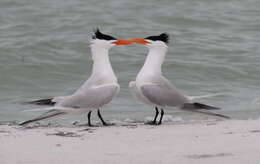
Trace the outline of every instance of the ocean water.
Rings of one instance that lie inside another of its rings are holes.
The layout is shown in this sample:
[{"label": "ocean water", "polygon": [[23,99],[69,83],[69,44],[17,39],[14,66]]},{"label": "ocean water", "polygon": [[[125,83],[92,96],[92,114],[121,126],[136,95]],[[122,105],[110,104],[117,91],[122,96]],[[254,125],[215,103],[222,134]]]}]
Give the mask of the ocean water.
[{"label": "ocean water", "polygon": [[[215,97],[199,100],[203,102],[223,108],[219,113],[229,115],[235,119],[253,119],[260,118],[260,102],[254,101],[260,98],[260,3],[256,0],[232,0],[228,1],[222,0],[215,1],[211,0],[141,0],[109,0],[105,1],[81,0],[0,0],[0,121],[9,121],[13,120],[20,121],[38,116],[41,112],[23,112],[38,107],[31,105],[22,105],[20,102],[53,96],[68,95],[77,89],[90,75],[92,62],[90,55],[89,42],[94,28],[98,27],[104,32],[120,38],[143,37],[167,32],[171,38],[167,55],[163,68],[164,75],[174,83],[180,90],[189,95],[221,94]],[[129,120],[142,121],[154,115],[154,109],[135,100],[128,91],[128,82],[134,79],[144,61],[147,51],[146,47],[139,45],[114,47],[110,52],[111,61],[121,86],[121,91],[112,103],[102,109],[103,117],[107,120]],[[168,120],[212,119],[212,117],[180,111],[166,111]],[[64,122],[70,122],[74,120],[86,121],[86,115],[70,115],[53,120]]]}]

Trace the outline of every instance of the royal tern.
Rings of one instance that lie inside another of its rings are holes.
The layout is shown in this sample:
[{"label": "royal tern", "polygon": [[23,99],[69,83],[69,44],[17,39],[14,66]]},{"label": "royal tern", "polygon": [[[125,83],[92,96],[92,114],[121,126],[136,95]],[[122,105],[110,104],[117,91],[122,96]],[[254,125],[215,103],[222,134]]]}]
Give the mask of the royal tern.
[{"label": "royal tern", "polygon": [[50,105],[53,107],[45,108],[47,112],[33,119],[20,123],[20,125],[24,125],[36,121],[41,120],[55,116],[70,113],[84,113],[88,112],[88,125],[91,126],[91,119],[90,121],[91,114],[91,110],[98,109],[98,116],[104,125],[108,125],[103,119],[100,113],[99,109],[110,102],[113,98],[119,91],[120,87],[117,82],[117,78],[112,68],[109,58],[109,50],[116,45],[124,45],[131,44],[131,42],[127,40],[119,40],[112,36],[101,33],[98,28],[94,33],[91,42],[91,50],[92,58],[93,62],[92,73],[88,80],[86,80],[84,84],[71,95],[67,96],[62,96],[45,99],[43,99],[27,102],[31,104],[42,105]]},{"label": "royal tern", "polygon": [[174,109],[178,108],[184,110],[202,113],[210,115],[217,116],[225,118],[230,118],[227,116],[210,112],[208,110],[216,110],[221,108],[211,106],[196,102],[193,102],[191,98],[187,96],[182,93],[167,79],[162,75],[161,67],[163,63],[168,47],[167,45],[169,41],[169,34],[163,33],[157,36],[150,36],[146,38],[133,38],[129,40],[133,42],[145,45],[148,47],[149,51],[143,66],[136,77],[135,81],[131,81],[129,84],[130,91],[137,99],[147,104],[155,107],[156,113],[153,121],[150,122],[150,124],[157,124],[156,120],[159,113],[158,108],[162,109],[161,110],[161,115],[158,124],[161,124],[164,113],[164,109]]}]

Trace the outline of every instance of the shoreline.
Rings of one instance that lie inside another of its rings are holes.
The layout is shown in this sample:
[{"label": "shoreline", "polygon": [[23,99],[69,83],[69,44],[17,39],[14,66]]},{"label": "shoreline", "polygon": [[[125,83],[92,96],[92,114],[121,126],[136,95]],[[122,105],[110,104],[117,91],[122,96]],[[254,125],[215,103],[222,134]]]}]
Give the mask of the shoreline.
[{"label": "shoreline", "polygon": [[198,163],[232,163],[258,163],[260,160],[259,152],[260,154],[260,120],[228,120],[224,121],[205,121],[183,122],[169,122],[159,126],[155,126],[139,124],[131,124],[127,125],[102,127],[68,126],[33,126],[27,128],[15,125],[0,125],[0,164],[11,164],[15,163],[24,164],[33,164],[60,163],[64,164],[79,163],[89,163],[94,164],[99,163],[114,164],[118,163],[123,164],[133,163],[152,164],[166,164],[179,163],[183,164]]}]

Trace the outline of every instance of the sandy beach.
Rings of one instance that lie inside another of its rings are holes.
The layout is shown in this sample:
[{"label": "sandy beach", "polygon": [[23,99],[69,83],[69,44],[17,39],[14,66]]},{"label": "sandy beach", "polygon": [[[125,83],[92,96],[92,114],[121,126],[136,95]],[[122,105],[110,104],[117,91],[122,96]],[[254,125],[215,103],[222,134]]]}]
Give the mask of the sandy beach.
[{"label": "sandy beach", "polygon": [[219,163],[240,164],[250,163],[251,164],[257,164],[260,160],[260,120],[232,120],[228,121],[200,121],[178,122],[172,122],[166,123],[160,126],[154,126],[138,124],[132,124],[124,126],[97,127],[75,126],[68,127],[56,126],[23,127],[12,125],[0,125],[0,164],[44,164],[48,163],[65,164],[76,164],[80,163],[91,164],[155,164],[171,164],[175,163],[182,164],[205,164],[215,164]]}]

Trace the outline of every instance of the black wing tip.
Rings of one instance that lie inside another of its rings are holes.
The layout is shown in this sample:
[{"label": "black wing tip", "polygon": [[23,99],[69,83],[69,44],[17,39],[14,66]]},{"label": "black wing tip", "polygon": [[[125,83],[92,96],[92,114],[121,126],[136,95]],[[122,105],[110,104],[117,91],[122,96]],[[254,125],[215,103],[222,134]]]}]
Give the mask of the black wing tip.
[{"label": "black wing tip", "polygon": [[222,108],[217,107],[204,104],[195,102],[194,104],[193,102],[194,107],[198,109],[214,110],[219,110]]},{"label": "black wing tip", "polygon": [[183,105],[182,109],[184,110],[200,113],[213,116],[221,117],[227,119],[231,119],[231,117],[229,116],[224,115],[216,113],[213,113],[209,111],[212,110],[219,110],[222,108],[216,107],[215,107],[199,103],[195,103],[197,102],[193,103],[187,103]]},{"label": "black wing tip", "polygon": [[229,116],[228,116],[220,114],[217,114],[215,115],[226,119],[233,119]]},{"label": "black wing tip", "polygon": [[229,116],[225,115],[216,113],[211,113],[210,111],[210,113],[203,111],[195,111],[197,112],[208,115],[219,117],[227,119],[233,119]]},{"label": "black wing tip", "polygon": [[191,110],[198,110],[202,109],[207,110],[219,110],[222,108],[217,107],[204,104],[195,102],[193,103],[185,103],[182,108],[184,109]]},{"label": "black wing tip", "polygon": [[57,103],[52,101],[53,98],[45,98],[47,99],[42,99],[25,102],[22,102],[22,104],[27,104],[42,105],[47,105],[52,106],[56,104],[54,103]]},{"label": "black wing tip", "polygon": [[23,126],[30,123],[31,122],[33,122],[33,120],[29,120],[19,123],[20,126]]}]

